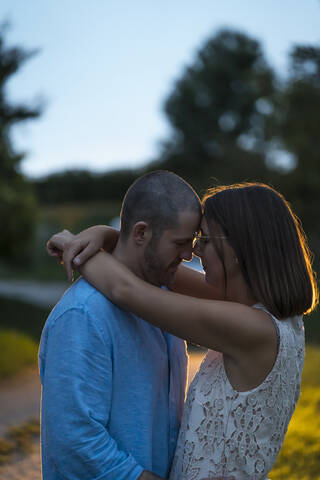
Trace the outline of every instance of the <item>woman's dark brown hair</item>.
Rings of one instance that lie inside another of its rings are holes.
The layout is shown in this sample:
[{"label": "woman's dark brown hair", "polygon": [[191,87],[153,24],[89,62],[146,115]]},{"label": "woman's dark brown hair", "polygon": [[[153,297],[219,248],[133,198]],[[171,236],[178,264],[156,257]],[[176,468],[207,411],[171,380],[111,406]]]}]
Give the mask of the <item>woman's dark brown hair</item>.
[{"label": "woman's dark brown hair", "polygon": [[[269,186],[258,183],[242,183],[228,186],[221,186],[208,190],[202,201],[206,220],[210,231],[214,228],[213,222],[219,225],[235,252],[243,275],[257,302],[264,304],[269,311],[278,318],[284,318],[311,312],[316,306],[318,302],[318,291],[315,275],[312,269],[312,257],[301,224],[282,195]],[[214,239],[219,256],[224,264],[222,250]]]}]

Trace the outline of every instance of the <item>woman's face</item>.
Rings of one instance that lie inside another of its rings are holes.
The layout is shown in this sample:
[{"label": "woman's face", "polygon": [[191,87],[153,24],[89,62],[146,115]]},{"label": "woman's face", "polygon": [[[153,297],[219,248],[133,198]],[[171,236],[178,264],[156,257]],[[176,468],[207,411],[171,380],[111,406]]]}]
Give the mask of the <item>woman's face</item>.
[{"label": "woman's face", "polygon": [[[226,295],[226,287],[235,275],[238,275],[240,269],[234,252],[227,239],[218,224],[212,221],[212,228],[209,230],[208,224],[206,219],[203,215],[200,228],[201,236],[197,242],[194,249],[194,254],[200,258],[206,277],[206,281],[217,288],[224,299]],[[225,271],[220,256],[224,259]],[[219,249],[220,257],[217,251],[215,245],[217,245]]]}]

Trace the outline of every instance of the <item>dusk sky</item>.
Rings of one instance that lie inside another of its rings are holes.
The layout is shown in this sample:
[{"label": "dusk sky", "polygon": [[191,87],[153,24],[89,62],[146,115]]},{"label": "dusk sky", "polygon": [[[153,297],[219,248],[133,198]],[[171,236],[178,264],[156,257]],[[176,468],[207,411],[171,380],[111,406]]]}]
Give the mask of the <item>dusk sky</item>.
[{"label": "dusk sky", "polygon": [[162,111],[163,104],[186,65],[190,64],[204,41],[224,27],[235,28],[261,41],[267,59],[280,75],[286,76],[288,53],[296,43],[320,44],[320,0],[228,0],[222,1],[208,0],[191,1],[183,0],[155,2],[143,0],[132,1],[84,0],[0,0],[0,22],[8,21],[12,24],[6,36],[9,45],[18,45],[28,49],[39,49],[39,53],[27,62],[8,84],[8,97],[14,102],[36,103],[38,98],[44,98],[45,110],[40,118],[15,128],[12,136],[16,150],[28,153],[20,168],[25,174],[35,177],[69,168],[86,168],[97,171],[140,165],[155,158],[159,150],[159,142],[169,137],[170,127]]}]

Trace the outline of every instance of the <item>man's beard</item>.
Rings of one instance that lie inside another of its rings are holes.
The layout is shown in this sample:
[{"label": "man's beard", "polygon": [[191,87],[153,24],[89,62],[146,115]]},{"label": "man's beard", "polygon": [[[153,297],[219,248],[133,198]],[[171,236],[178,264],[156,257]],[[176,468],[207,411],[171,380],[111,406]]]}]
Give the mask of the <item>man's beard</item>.
[{"label": "man's beard", "polygon": [[152,239],[146,247],[144,254],[145,270],[147,280],[154,285],[159,286],[163,285],[163,279],[164,267],[163,263],[160,259],[157,252],[157,243],[158,243],[156,239]]},{"label": "man's beard", "polygon": [[[157,239],[151,239],[145,250],[144,255],[145,268],[146,276],[147,281],[152,284],[158,286],[170,286],[176,272],[169,273],[168,268],[172,265],[166,265],[163,259],[159,257],[157,249],[158,244]],[[176,263],[177,268],[180,263],[180,259]],[[172,266],[176,264],[174,261]]]}]

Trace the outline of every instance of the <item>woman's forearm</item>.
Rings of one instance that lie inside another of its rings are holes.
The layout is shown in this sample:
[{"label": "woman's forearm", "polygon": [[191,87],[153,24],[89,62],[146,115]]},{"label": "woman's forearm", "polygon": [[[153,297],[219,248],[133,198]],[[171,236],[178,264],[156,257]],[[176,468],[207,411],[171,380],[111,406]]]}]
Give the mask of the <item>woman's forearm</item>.
[{"label": "woman's forearm", "polygon": [[195,270],[185,265],[181,264],[178,269],[173,282],[171,289],[172,291],[197,298],[221,300],[221,289],[219,289],[214,286],[207,283],[204,273]]},{"label": "woman's forearm", "polygon": [[105,252],[99,252],[92,257],[84,264],[78,268],[78,271],[85,277],[87,281],[104,294],[108,299],[122,307],[128,308],[124,301],[126,297],[125,292],[130,290],[134,286],[134,282],[139,280],[129,269],[115,259],[109,254]]},{"label": "woman's forearm", "polygon": [[241,349],[242,351],[257,345],[260,338],[264,338],[265,333],[253,317],[257,314],[249,306],[224,301],[199,299],[164,290],[149,284],[134,275],[127,267],[105,252],[99,252],[80,269],[80,273],[112,302],[142,318],[148,322],[177,336],[184,339],[211,349],[215,349],[230,354]]},{"label": "woman's forearm", "polygon": [[[197,342],[193,339],[189,338],[189,333],[193,334],[193,327],[188,329],[186,324],[182,324],[179,320],[179,315],[175,315],[177,308],[174,302],[168,302],[168,297],[173,296],[177,296],[188,299],[188,297],[171,292],[165,291],[142,280],[134,274],[124,265],[117,260],[111,255],[105,252],[100,252],[91,258],[82,266],[78,270],[86,279],[90,283],[113,303],[126,310],[130,311],[140,317],[157,327],[161,328],[182,338]],[[194,311],[194,318],[196,318],[196,309],[193,305]],[[172,315],[176,317],[172,322],[171,320]],[[188,314],[192,315],[190,308]]]}]

